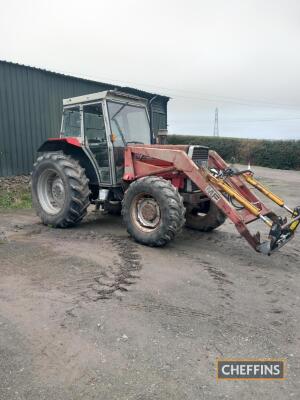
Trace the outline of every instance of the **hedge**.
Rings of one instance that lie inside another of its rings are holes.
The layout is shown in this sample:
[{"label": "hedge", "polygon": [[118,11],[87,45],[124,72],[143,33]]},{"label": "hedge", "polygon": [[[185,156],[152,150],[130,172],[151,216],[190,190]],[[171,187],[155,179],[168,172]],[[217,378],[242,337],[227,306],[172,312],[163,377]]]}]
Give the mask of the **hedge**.
[{"label": "hedge", "polygon": [[251,164],[255,165],[281,169],[289,169],[300,170],[300,140],[262,140],[219,137],[196,136],[178,135],[168,135],[168,144],[185,144],[204,145],[216,151],[228,162],[234,163],[232,162],[246,164],[250,161]]}]

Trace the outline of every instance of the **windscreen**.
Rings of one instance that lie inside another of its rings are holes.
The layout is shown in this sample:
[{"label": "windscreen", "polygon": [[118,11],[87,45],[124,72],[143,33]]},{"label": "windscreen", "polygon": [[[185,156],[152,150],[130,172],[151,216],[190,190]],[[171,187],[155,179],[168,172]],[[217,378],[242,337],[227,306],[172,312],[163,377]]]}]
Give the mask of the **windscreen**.
[{"label": "windscreen", "polygon": [[150,144],[150,131],[149,122],[146,111],[144,107],[135,106],[124,103],[109,102],[107,102],[108,106],[110,120],[112,133],[114,137],[114,146],[123,146],[127,143],[135,143]]},{"label": "windscreen", "polygon": [[63,114],[63,119],[61,135],[63,136],[72,137],[77,137],[81,135],[81,129],[80,110],[78,106],[76,107],[68,108],[64,109]]}]

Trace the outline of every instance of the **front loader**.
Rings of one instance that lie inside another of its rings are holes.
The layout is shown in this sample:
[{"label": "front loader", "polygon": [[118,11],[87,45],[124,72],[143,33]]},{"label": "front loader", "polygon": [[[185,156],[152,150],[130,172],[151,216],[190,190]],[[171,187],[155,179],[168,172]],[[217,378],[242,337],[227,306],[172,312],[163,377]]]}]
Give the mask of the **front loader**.
[{"label": "front loader", "polygon": [[[269,255],[280,248],[292,238],[300,223],[300,207],[290,208],[278,197],[256,180],[251,170],[239,171],[229,165],[215,152],[204,146],[174,145],[156,144],[150,130],[147,101],[139,97],[115,91],[107,91],[63,100],[64,107],[60,137],[48,139],[38,150],[42,153],[34,165],[32,176],[32,194],[34,206],[43,223],[58,228],[70,227],[80,222],[86,214],[89,205],[93,204],[112,214],[122,213],[124,222],[128,232],[137,242],[151,246],[163,246],[173,239],[181,230],[184,225],[200,231],[210,231],[222,225],[227,217],[234,223],[238,231],[256,251]],[[252,186],[288,212],[291,216],[291,220],[278,216],[272,211],[249,189]],[[263,222],[269,229],[268,240],[262,241],[259,233],[251,234],[247,225],[256,220]]]}]

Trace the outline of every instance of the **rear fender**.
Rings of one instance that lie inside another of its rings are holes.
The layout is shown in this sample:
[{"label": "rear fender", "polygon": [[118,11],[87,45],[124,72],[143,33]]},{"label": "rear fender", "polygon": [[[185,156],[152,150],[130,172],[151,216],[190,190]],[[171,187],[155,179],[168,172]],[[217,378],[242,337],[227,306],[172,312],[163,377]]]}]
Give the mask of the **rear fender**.
[{"label": "rear fender", "polygon": [[60,151],[67,155],[71,156],[73,158],[78,161],[82,168],[84,168],[86,175],[89,180],[89,184],[92,185],[99,186],[100,180],[99,174],[95,162],[91,157],[86,148],[75,138],[55,138],[53,139],[49,139],[40,146],[37,152],[56,152]]}]

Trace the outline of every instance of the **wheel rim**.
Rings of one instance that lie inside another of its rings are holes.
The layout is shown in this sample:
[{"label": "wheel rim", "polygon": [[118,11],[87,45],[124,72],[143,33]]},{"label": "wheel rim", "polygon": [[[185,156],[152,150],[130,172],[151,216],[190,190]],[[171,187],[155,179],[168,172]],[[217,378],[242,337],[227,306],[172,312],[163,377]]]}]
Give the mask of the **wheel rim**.
[{"label": "wheel rim", "polygon": [[41,174],[38,180],[37,187],[37,195],[41,206],[44,210],[46,212],[53,215],[57,214],[61,211],[63,207],[65,202],[66,194],[64,184],[60,176],[55,170],[47,169]]},{"label": "wheel rim", "polygon": [[147,232],[155,230],[159,226],[161,219],[161,215],[160,208],[158,203],[151,195],[145,194],[141,194],[135,197],[131,209],[132,217],[133,221],[138,228],[142,230]]}]

